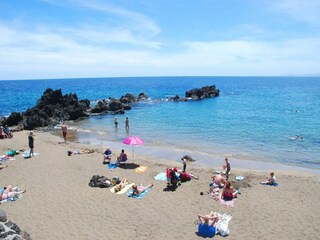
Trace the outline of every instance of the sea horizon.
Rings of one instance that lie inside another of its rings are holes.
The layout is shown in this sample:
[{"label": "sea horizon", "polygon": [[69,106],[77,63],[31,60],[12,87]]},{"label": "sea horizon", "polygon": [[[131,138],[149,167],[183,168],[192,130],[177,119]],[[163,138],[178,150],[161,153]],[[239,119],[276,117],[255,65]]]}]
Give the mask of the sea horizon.
[{"label": "sea horizon", "polygon": [[[320,115],[317,110],[320,105],[320,77],[296,77],[292,76],[264,77],[191,77],[138,77],[50,79],[44,81],[34,80],[9,80],[0,82],[0,93],[7,99],[0,110],[0,116],[6,116],[15,111],[24,111],[28,108],[33,107],[46,88],[56,89],[61,88],[63,94],[76,93],[79,99],[89,98],[93,106],[98,100],[110,97],[119,98],[127,93],[132,93],[136,95],[143,91],[150,96],[150,101],[134,104],[131,110],[122,115],[117,115],[120,121],[119,130],[115,131],[113,123],[115,115],[106,115],[94,116],[70,124],[85,132],[80,135],[79,141],[95,145],[115,144],[118,148],[123,138],[129,135],[137,135],[145,140],[145,148],[138,146],[136,151],[143,155],[143,150],[149,153],[168,150],[165,155],[168,159],[172,154],[172,160],[176,162],[181,154],[198,156],[200,165],[222,165],[224,155],[239,162],[234,167],[241,166],[241,161],[244,168],[252,162],[274,163],[290,167],[300,167],[310,169],[319,169],[319,162],[318,155],[320,148],[320,140],[317,134],[317,125]],[[203,87],[207,85],[215,85],[220,91],[220,97],[198,101],[180,102],[158,102],[154,100],[177,94],[184,97],[184,92],[191,89]],[[128,115],[130,122],[130,133],[124,132],[121,124]],[[16,101],[15,95],[19,95],[19,101]]]}]

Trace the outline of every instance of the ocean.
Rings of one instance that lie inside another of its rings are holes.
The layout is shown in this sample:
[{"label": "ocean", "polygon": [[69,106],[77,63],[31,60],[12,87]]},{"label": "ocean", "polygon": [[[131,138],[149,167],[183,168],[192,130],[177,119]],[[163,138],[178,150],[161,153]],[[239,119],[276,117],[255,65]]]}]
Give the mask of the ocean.
[{"label": "ocean", "polygon": [[[121,147],[131,152],[131,147],[121,144],[122,139],[129,135],[138,136],[146,141],[144,145],[134,147],[135,153],[151,155],[177,161],[183,155],[190,155],[197,160],[197,164],[211,166],[223,165],[224,156],[228,156],[234,166],[248,168],[252,164],[263,163],[267,166],[272,163],[288,167],[299,167],[320,170],[320,132],[319,128],[320,114],[320,77],[133,77],[131,78],[100,78],[0,81],[0,94],[2,99],[0,109],[0,116],[7,116],[14,111],[24,111],[34,106],[43,93],[47,88],[62,89],[63,94],[76,93],[79,99],[89,99],[93,104],[102,99],[111,97],[118,98],[127,93],[137,94],[144,92],[150,97],[149,101],[135,104],[131,110],[122,115],[117,115],[119,122],[119,129],[114,128],[114,115],[92,116],[88,119],[72,123],[78,130],[80,142],[101,146],[102,149],[107,145],[113,147],[116,153]],[[157,101],[175,95],[184,96],[186,90],[214,84],[220,91],[219,97],[197,101],[179,102]],[[124,124],[125,116],[130,119],[130,131],[126,133]]]}]

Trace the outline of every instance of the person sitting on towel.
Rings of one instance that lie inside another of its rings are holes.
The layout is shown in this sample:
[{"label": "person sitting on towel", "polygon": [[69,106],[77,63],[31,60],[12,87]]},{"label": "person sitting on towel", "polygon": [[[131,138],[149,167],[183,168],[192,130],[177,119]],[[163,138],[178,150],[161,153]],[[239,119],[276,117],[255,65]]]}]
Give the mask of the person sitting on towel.
[{"label": "person sitting on towel", "polygon": [[271,177],[267,178],[267,181],[261,182],[259,183],[263,184],[274,185],[276,184],[276,178],[274,172],[270,172],[270,176]]},{"label": "person sitting on towel", "polygon": [[230,182],[228,181],[227,181],[225,186],[224,187],[220,196],[220,199],[222,199],[226,201],[230,201],[238,196],[237,195],[238,192],[232,187]]}]

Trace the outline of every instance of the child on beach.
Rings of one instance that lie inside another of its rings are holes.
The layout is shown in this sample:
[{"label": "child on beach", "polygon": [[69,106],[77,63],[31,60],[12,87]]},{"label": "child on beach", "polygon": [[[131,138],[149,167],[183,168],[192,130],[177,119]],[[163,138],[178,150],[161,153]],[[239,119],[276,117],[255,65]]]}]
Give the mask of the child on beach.
[{"label": "child on beach", "polygon": [[229,175],[231,170],[231,166],[229,161],[227,157],[225,157],[225,165],[223,165],[223,169],[226,170],[226,180],[230,179],[229,178]]},{"label": "child on beach", "polygon": [[270,176],[271,177],[267,178],[267,181],[261,182],[259,183],[262,184],[275,185],[276,183],[276,178],[274,172],[270,172]]},{"label": "child on beach", "polygon": [[185,158],[181,158],[183,165],[183,172],[186,172],[186,164],[187,160]]}]

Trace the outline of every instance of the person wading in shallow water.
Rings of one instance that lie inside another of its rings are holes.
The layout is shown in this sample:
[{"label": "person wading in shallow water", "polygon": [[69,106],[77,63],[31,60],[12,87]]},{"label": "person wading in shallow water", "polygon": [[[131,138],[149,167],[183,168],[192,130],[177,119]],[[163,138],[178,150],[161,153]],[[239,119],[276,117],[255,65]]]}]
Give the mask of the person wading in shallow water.
[{"label": "person wading in shallow water", "polygon": [[61,124],[62,135],[63,133],[64,142],[67,143],[67,126],[64,121],[62,125]]},{"label": "person wading in shallow water", "polygon": [[129,131],[129,120],[127,116],[125,122],[126,130]]}]

